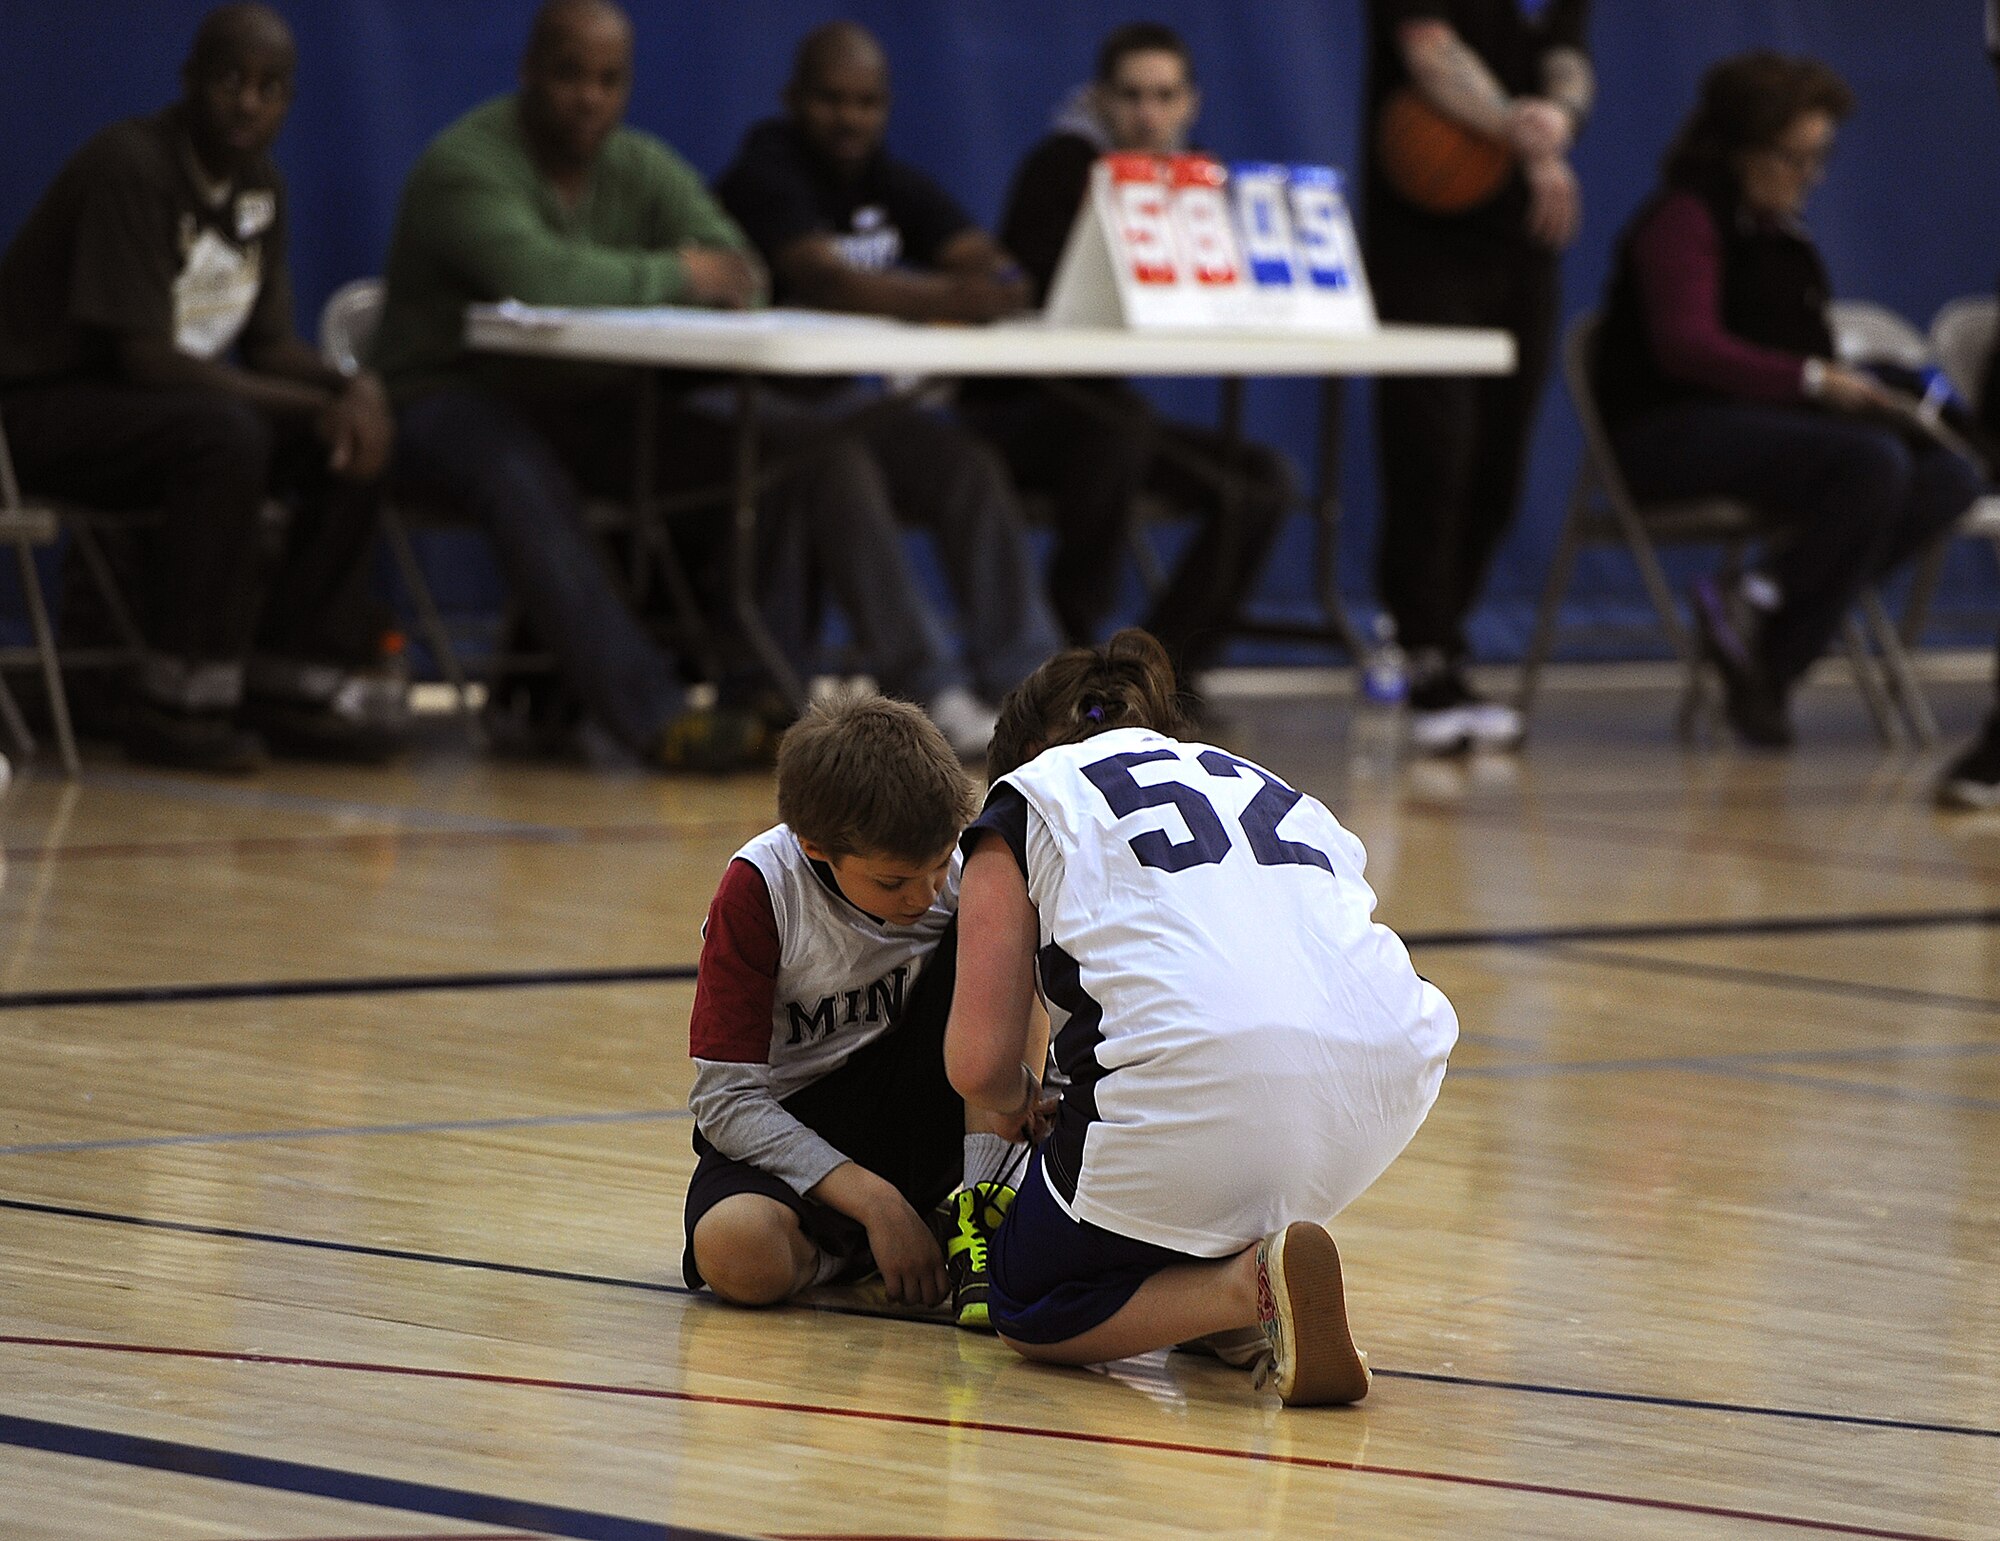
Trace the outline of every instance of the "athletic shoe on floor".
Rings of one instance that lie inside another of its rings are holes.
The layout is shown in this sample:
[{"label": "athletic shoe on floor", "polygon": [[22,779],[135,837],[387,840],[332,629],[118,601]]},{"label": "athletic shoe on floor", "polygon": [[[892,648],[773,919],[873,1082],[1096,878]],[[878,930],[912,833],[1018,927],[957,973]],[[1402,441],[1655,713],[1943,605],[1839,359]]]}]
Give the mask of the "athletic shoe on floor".
[{"label": "athletic shoe on floor", "polygon": [[1409,734],[1412,747],[1427,755],[1447,755],[1476,749],[1509,750],[1519,747],[1525,735],[1525,723],[1518,709],[1485,699],[1472,690],[1459,669],[1450,666],[1413,686],[1409,699]]},{"label": "athletic shoe on floor", "polygon": [[668,724],[649,759],[661,770],[724,774],[767,762],[768,731],[754,712],[733,708],[687,710]]},{"label": "athletic shoe on floor", "polygon": [[2000,807],[2000,712],[1989,718],[1979,739],[1952,762],[1941,779],[1937,792],[1937,800],[1941,806],[1954,809],[1985,810]]},{"label": "athletic shoe on floor", "polygon": [[265,744],[257,734],[239,727],[229,714],[217,712],[187,712],[140,699],[129,704],[121,731],[126,755],[136,763],[228,775],[248,774],[264,768],[268,758]]},{"label": "athletic shoe on floor", "polygon": [[1258,1372],[1257,1385],[1270,1385],[1287,1407],[1355,1403],[1367,1395],[1371,1382],[1366,1357],[1354,1348],[1346,1316],[1339,1255],[1332,1237],[1322,1226],[1308,1222],[1295,1222],[1259,1243],[1256,1256],[1259,1315],[1269,1357]]},{"label": "athletic shoe on floor", "polygon": [[310,696],[299,693],[263,693],[253,688],[246,694],[242,714],[244,722],[261,734],[275,753],[309,759],[366,764],[384,763],[408,747],[411,731],[407,682],[399,672],[332,671],[332,689]]},{"label": "athletic shoe on floor", "polygon": [[1795,738],[1781,695],[1769,682],[1757,654],[1755,637],[1759,622],[1759,612],[1735,589],[1726,590],[1714,576],[1697,578],[1690,591],[1699,645],[1723,681],[1725,718],[1743,744],[1754,749],[1782,749],[1791,747]]},{"label": "athletic shoe on floor", "polygon": [[984,761],[998,718],[996,710],[982,701],[964,686],[955,685],[946,688],[929,702],[926,710],[953,750],[963,761],[976,762]]},{"label": "athletic shoe on floor", "polygon": [[996,1182],[980,1182],[963,1189],[946,1200],[940,1211],[939,1224],[951,1294],[953,1318],[962,1329],[991,1332],[988,1308],[989,1286],[988,1263],[991,1236],[1001,1223],[1015,1198],[1016,1189]]}]

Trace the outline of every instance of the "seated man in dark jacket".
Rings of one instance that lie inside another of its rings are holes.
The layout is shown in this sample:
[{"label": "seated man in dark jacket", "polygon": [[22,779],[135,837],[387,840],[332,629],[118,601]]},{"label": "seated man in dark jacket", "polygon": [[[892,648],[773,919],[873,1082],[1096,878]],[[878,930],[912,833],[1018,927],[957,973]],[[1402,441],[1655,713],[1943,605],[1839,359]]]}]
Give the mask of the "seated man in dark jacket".
[{"label": "seated man in dark jacket", "polygon": [[[71,158],[0,260],[0,413],[26,488],[109,509],[159,509],[132,562],[144,652],[122,712],[126,752],[143,761],[215,771],[244,771],[261,764],[265,744],[305,753],[375,759],[395,749],[403,733],[401,678],[380,665],[386,623],[365,588],[376,513],[374,484],[388,457],[393,431],[381,382],[366,371],[345,379],[298,338],[292,318],[283,187],[268,154],[292,100],[296,50],[284,21],[263,5],[227,5],[205,17],[183,69],[184,100],[163,112],[110,126]],[[259,574],[260,521],[271,496],[296,502],[275,573]]]},{"label": "seated man in dark jacket", "polygon": [[[1028,293],[1012,261],[933,179],[883,148],[889,104],[887,65],[877,41],[853,23],[834,23],[810,34],[800,46],[786,97],[787,115],[754,126],[715,191],[770,264],[778,303],[915,319],[983,323],[1024,309]],[[912,409],[865,418],[852,435],[868,446],[898,519],[934,532],[964,626],[964,657],[913,692],[961,750],[990,736],[995,703],[1061,645],[1007,472],[986,443],[943,415]],[[938,626],[905,563],[866,558],[838,539],[817,539],[812,551],[838,602],[858,628],[898,612],[928,630]],[[794,411],[844,412],[851,401],[820,402],[810,408],[795,401]]]},{"label": "seated man in dark jacket", "polygon": [[[1141,490],[1200,520],[1202,525],[1143,624],[1166,644],[1184,678],[1213,661],[1245,596],[1253,589],[1296,488],[1284,458],[1260,444],[1231,445],[1215,430],[1159,419],[1142,396],[1121,381],[1078,381],[1059,391],[1038,382],[986,381],[968,391],[965,415],[1000,447],[1021,486],[1050,496],[1058,535],[1049,581],[1056,608],[1073,643],[1090,643],[1113,605],[1119,564]],[[1070,230],[1087,193],[1092,165],[1106,151],[1183,151],[1200,101],[1190,54],[1180,36],[1158,23],[1134,23],[1113,31],[1099,49],[1095,79],[1060,111],[1052,132],[1031,150],[1015,173],[1001,229],[1001,241],[1022,261],[1038,301],[1044,301]],[[1225,496],[1225,474],[1243,479],[1242,496]]]}]

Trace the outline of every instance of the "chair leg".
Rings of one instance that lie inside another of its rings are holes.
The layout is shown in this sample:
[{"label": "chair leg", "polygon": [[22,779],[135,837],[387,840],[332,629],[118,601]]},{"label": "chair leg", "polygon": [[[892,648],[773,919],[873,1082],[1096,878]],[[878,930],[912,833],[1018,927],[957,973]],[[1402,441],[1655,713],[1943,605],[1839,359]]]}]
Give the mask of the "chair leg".
[{"label": "chair leg", "polygon": [[691,574],[664,520],[657,520],[653,533],[652,546],[675,615],[674,628],[682,649],[698,661],[704,677],[712,683],[720,683],[725,672],[713,631],[704,621],[701,603]]},{"label": "chair leg", "polygon": [[1145,531],[1145,520],[1141,517],[1133,520],[1127,536],[1127,545],[1136,567],[1148,602],[1157,601],[1167,588],[1168,576],[1160,561],[1158,553]]},{"label": "chair leg", "polygon": [[1858,689],[1872,717],[1879,737],[1887,748],[1901,748],[1908,742],[1907,733],[1886,688],[1877,674],[1875,661],[1870,653],[1866,633],[1860,620],[1851,612],[1843,621],[1841,632],[1844,649]]},{"label": "chair leg", "polygon": [[3,674],[0,674],[0,726],[4,726],[9,736],[24,759],[33,755],[37,747],[36,740],[23,715],[16,699]]},{"label": "chair leg", "polygon": [[[22,539],[15,544],[21,581],[39,656],[60,758],[66,776],[74,780],[80,773],[80,762],[61,673],[56,641],[29,543]],[[25,724],[19,722],[18,706],[9,713],[10,725],[25,733]]]},{"label": "chair leg", "polygon": [[1882,601],[1878,590],[1871,588],[1864,595],[1862,606],[1868,630],[1873,633],[1885,684],[1913,740],[1922,747],[1934,744],[1939,736],[1938,724],[1898,628]]},{"label": "chair leg", "polygon": [[455,693],[456,711],[471,748],[482,752],[487,746],[487,735],[472,704],[469,684],[443,618],[400,515],[393,508],[384,508],[380,524],[388,541],[404,587],[417,611],[424,639]]},{"label": "chair leg", "polygon": [[1914,567],[1909,592],[1898,631],[1901,642],[1908,649],[1919,645],[1944,562],[1948,540],[1942,538],[1920,557]]},{"label": "chair leg", "polygon": [[1525,720],[1531,714],[1538,688],[1540,672],[1553,650],[1560,607],[1569,587],[1581,541],[1580,523],[1585,513],[1580,497],[1572,501],[1537,609],[1527,649],[1522,661],[1515,706]]},{"label": "chair leg", "polygon": [[83,557],[92,582],[125,646],[131,649],[135,655],[145,652],[144,637],[95,532],[87,522],[77,521],[70,526],[75,545]]}]

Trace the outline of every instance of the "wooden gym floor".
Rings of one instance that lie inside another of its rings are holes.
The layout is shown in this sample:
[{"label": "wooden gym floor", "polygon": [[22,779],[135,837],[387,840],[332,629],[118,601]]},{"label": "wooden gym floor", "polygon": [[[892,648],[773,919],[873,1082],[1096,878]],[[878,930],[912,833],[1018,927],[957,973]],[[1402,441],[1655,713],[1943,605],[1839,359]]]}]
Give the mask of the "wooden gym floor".
[{"label": "wooden gym floor", "polygon": [[[1355,1328],[1380,1377],[1358,1409],[1288,1412],[1220,1365],[1164,1354],[1088,1373],[1025,1366],[989,1339],[871,1313],[864,1297],[752,1315],[688,1295],[677,1278],[688,1142],[685,1024],[700,916],[727,854],[771,818],[769,780],[662,781],[468,760],[444,731],[406,766],[378,773],[287,767],[241,785],[138,772],[100,758],[79,787],[24,777],[0,808],[0,1536],[19,1541],[691,1536],[1030,1538],[1260,1534],[1419,1537],[2000,1536],[2000,818],[1939,815],[1926,795],[1942,755],[1881,755],[1845,691],[1812,692],[1801,750],[1781,761],[1676,745],[1663,692],[1582,688],[1549,696],[1533,747],[1517,760],[1393,768],[1348,742],[1344,708],[1324,700],[1242,701],[1222,738],[1322,797],[1367,841],[1382,913],[1457,1005],[1465,1032],[1436,1111],[1403,1160],[1338,1222]],[[1987,687],[1944,692],[1947,727],[1969,734]]]}]

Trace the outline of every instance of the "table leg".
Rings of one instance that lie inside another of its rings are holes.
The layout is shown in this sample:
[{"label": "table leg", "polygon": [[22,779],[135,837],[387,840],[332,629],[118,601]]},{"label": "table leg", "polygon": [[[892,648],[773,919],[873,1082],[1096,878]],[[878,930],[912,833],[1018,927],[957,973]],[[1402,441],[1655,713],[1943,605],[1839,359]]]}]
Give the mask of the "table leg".
[{"label": "table leg", "polygon": [[770,679],[796,710],[807,705],[806,689],[763,621],[757,598],[758,395],[755,375],[743,374],[737,377],[737,403],[735,479],[729,560],[730,589],[736,624]]},{"label": "table leg", "polygon": [[1347,612],[1340,593],[1338,540],[1342,512],[1339,491],[1339,452],[1344,413],[1345,380],[1336,376],[1323,379],[1320,388],[1316,475],[1317,481],[1313,503],[1315,522],[1315,593],[1328,631],[1332,633],[1357,665],[1364,658],[1365,644]]},{"label": "table leg", "polygon": [[649,584],[656,535],[654,503],[657,486],[657,379],[653,368],[640,369],[636,403],[631,500],[634,512],[634,528],[629,557],[628,591],[635,607],[642,607]]}]

